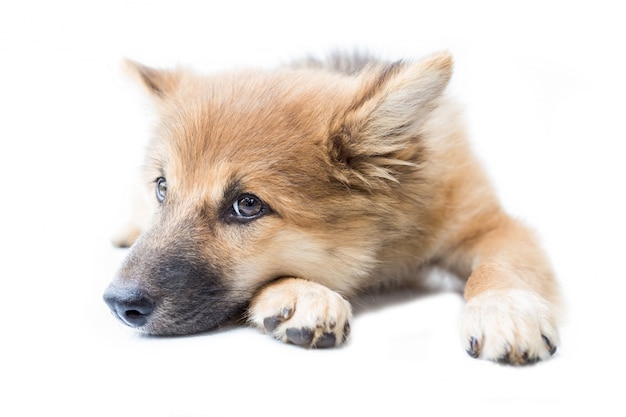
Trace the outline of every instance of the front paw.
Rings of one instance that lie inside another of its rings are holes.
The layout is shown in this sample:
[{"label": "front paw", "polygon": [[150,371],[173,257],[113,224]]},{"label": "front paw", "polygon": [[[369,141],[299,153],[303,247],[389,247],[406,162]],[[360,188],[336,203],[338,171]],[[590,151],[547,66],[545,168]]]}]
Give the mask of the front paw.
[{"label": "front paw", "polygon": [[532,292],[523,290],[492,290],[479,295],[469,300],[463,311],[461,322],[462,339],[465,344],[467,353],[472,357],[493,360],[499,362],[519,365],[532,363],[549,358],[556,352],[556,347],[559,341],[554,309],[547,301]]},{"label": "front paw", "polygon": [[345,342],[349,334],[352,313],[350,304],[339,294],[319,284],[298,278],[285,278],[263,288],[252,301],[249,310],[249,320],[258,328],[271,334],[281,341],[305,347],[324,348],[338,346]]}]

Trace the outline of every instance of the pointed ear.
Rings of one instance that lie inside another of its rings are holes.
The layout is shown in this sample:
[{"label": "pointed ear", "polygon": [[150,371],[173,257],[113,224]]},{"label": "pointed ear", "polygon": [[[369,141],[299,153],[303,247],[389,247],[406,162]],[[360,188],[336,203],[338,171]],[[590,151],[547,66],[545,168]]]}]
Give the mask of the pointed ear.
[{"label": "pointed ear", "polygon": [[140,81],[143,86],[154,96],[160,98],[171,96],[175,93],[179,86],[181,77],[179,73],[175,71],[157,70],[127,59],[124,62],[124,67],[130,75]]},{"label": "pointed ear", "polygon": [[452,57],[446,53],[442,53],[415,63],[408,63],[398,62],[390,65],[383,70],[366,95],[367,99],[356,108],[353,117],[360,118],[364,123],[365,132],[373,138],[397,137],[399,135],[411,135],[422,125],[428,114],[436,105],[435,100],[442,94],[450,79],[452,72]]},{"label": "pointed ear", "polygon": [[363,75],[364,79],[359,93],[346,113],[335,124],[329,140],[329,146],[332,158],[343,166],[342,175],[347,180],[350,176],[366,182],[368,187],[387,179],[398,183],[400,174],[417,166],[420,152],[420,130],[430,113],[437,105],[438,101],[449,81],[452,73],[452,57],[445,52],[414,63],[398,62],[383,66],[378,66]]}]

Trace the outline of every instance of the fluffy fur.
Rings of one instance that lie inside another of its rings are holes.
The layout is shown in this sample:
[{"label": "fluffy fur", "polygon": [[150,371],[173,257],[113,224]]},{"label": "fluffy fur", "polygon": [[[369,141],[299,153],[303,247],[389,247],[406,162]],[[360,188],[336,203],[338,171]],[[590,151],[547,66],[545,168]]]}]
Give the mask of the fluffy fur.
[{"label": "fluffy fur", "polygon": [[153,97],[161,119],[148,150],[145,179],[155,208],[150,223],[133,244],[139,230],[130,228],[117,242],[133,246],[116,279],[104,295],[114,314],[127,324],[149,334],[176,335],[206,331],[242,317],[279,340],[309,347],[339,346],[347,339],[352,312],[348,299],[376,287],[414,283],[423,264],[438,264],[464,278],[466,305],[461,322],[462,340],[469,355],[521,365],[550,357],[559,341],[557,328],[558,290],[549,264],[532,231],[503,212],[479,164],[470,152],[458,109],[443,93],[452,73],[452,57],[444,53],[413,62],[382,62],[361,56],[343,57],[338,55],[326,61],[306,60],[273,70],[247,70],[202,76],[184,69],[161,71],[130,62],[128,66]]}]

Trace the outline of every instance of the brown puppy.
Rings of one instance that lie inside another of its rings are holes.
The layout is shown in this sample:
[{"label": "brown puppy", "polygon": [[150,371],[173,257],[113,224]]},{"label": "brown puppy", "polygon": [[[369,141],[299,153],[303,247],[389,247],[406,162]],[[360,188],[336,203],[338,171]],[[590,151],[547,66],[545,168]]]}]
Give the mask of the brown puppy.
[{"label": "brown puppy", "polygon": [[[348,299],[368,289],[413,282],[423,264],[439,264],[466,279],[465,296],[467,302],[461,322],[462,340],[471,356],[520,364],[547,358],[557,349],[558,290],[548,262],[531,231],[503,212],[484,174],[470,151],[456,106],[443,94],[452,72],[452,59],[444,53],[416,62],[388,63],[356,57],[335,57],[325,62],[311,60],[275,70],[249,70],[204,76],[185,70],[159,71],[136,64],[129,65],[154,98],[161,118],[149,148],[145,178],[156,205],[151,223],[134,244],[118,276],[103,296],[115,315],[125,323],[149,334],[178,335],[211,330],[230,320],[243,317],[280,340],[304,346],[325,347],[340,345],[347,339],[352,312]],[[129,231],[125,243],[131,244],[137,231]]]}]

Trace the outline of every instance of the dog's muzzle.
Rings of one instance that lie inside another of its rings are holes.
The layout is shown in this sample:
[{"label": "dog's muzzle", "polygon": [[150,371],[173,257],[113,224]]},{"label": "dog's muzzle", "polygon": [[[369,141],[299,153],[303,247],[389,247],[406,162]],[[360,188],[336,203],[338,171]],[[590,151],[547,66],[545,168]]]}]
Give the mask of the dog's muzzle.
[{"label": "dog's muzzle", "polygon": [[111,285],[105,292],[103,296],[104,300],[111,310],[114,316],[127,325],[131,327],[140,327],[146,324],[155,307],[155,304],[151,297],[139,288],[133,286],[129,287],[120,287]]}]

